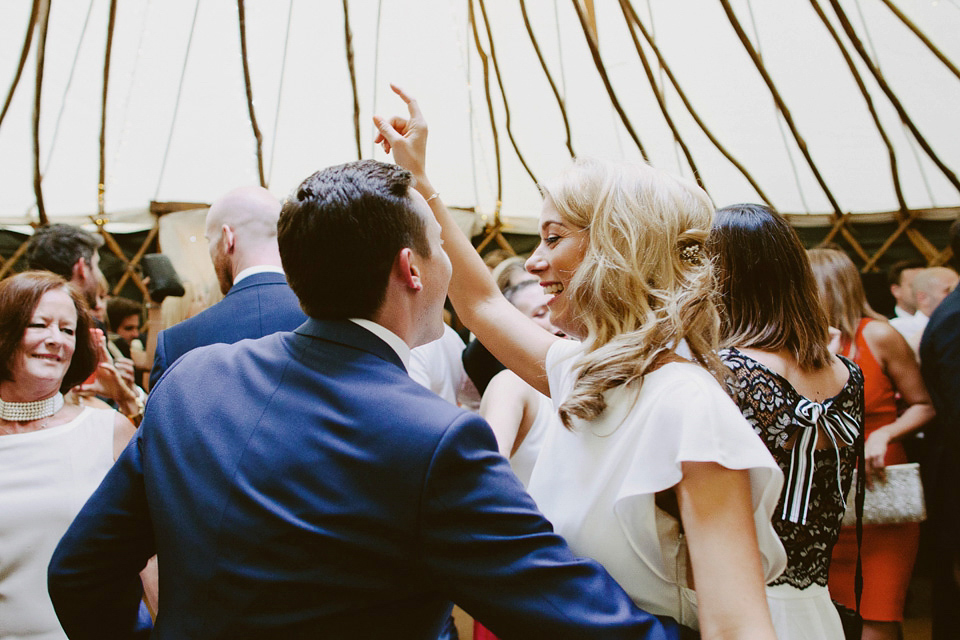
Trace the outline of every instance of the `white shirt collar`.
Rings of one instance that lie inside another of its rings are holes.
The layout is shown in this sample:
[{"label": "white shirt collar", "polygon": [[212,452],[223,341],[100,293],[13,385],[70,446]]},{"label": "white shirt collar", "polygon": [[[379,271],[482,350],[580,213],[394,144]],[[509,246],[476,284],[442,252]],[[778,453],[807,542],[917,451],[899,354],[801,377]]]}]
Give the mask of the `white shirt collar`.
[{"label": "white shirt collar", "polygon": [[368,319],[356,318],[349,318],[350,321],[366,329],[387,343],[397,354],[403,363],[405,368],[409,371],[410,359],[410,348],[401,338],[388,329]]},{"label": "white shirt collar", "polygon": [[273,273],[284,274],[283,268],[272,265],[256,265],[242,270],[233,278],[233,285],[235,285],[245,278],[260,273]]}]

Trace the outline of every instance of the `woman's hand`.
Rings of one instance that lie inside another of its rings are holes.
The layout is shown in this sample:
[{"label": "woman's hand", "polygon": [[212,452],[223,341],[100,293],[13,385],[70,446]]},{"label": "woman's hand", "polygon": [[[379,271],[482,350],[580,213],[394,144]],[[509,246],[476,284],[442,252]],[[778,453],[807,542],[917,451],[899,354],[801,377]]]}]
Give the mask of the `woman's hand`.
[{"label": "woman's hand", "polygon": [[885,461],[885,457],[890,438],[885,428],[881,428],[872,432],[867,438],[864,445],[864,453],[867,476],[867,482],[870,483],[871,479],[875,477],[882,480],[884,475]]},{"label": "woman's hand", "polygon": [[391,84],[391,89],[406,103],[409,113],[409,118],[394,116],[389,121],[379,116],[374,116],[374,122],[379,132],[374,142],[381,144],[385,152],[393,155],[396,164],[410,171],[417,180],[417,190],[427,198],[433,191],[426,179],[426,160],[427,124],[416,100],[409,96],[400,88]]}]

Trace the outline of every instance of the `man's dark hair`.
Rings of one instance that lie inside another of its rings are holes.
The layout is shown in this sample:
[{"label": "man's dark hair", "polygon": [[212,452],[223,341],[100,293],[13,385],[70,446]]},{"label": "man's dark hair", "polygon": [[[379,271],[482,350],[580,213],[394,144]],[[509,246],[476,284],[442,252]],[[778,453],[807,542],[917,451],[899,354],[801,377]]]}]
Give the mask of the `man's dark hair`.
[{"label": "man's dark hair", "polygon": [[110,298],[107,302],[106,311],[109,329],[115,332],[125,319],[132,315],[136,315],[142,319],[142,304],[131,299],[119,296],[115,296]]},{"label": "man's dark hair", "polygon": [[398,253],[404,248],[410,247],[420,256],[429,257],[431,253],[424,220],[414,209],[409,191],[413,174],[397,166],[371,160],[363,160],[335,166],[319,171],[305,180],[283,206],[278,223],[278,242],[284,271],[306,314],[312,317],[330,319],[371,318],[383,302],[390,270]]},{"label": "man's dark hair", "polygon": [[908,259],[895,262],[889,268],[887,272],[888,285],[900,285],[902,272],[906,270],[923,268],[927,267],[926,261],[922,259]]},{"label": "man's dark hair", "polygon": [[77,313],[77,324],[75,334],[75,349],[69,366],[60,387],[60,392],[65,392],[87,379],[97,368],[99,352],[97,343],[91,333],[93,323],[86,303],[82,295],[62,277],[46,271],[27,271],[8,278],[0,282],[0,380],[13,380],[12,369],[13,359],[21,345],[25,331],[41,298],[51,290],[62,289],[69,294]]},{"label": "man's dark hair", "polygon": [[102,238],[73,225],[63,224],[54,224],[38,228],[29,241],[26,253],[27,262],[30,269],[51,271],[70,281],[73,275],[73,267],[81,257],[90,266],[93,254],[103,243]]}]

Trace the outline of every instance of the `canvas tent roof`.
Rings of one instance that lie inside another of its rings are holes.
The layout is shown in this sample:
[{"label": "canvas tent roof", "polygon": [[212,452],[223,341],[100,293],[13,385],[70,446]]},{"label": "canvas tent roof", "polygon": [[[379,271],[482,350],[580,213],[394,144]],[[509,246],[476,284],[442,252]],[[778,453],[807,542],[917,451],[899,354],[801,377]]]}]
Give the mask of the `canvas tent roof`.
[{"label": "canvas tent roof", "polygon": [[[942,60],[894,13],[888,0],[571,0],[465,0],[304,2],[251,0],[243,3],[253,112],[261,132],[264,179],[280,198],[317,168],[361,157],[385,158],[373,145],[372,115],[401,113],[402,104],[387,88],[394,81],[417,97],[430,122],[430,175],[448,203],[490,218],[497,209],[514,229],[531,229],[541,200],[534,181],[554,176],[569,160],[572,152],[633,161],[645,155],[658,166],[692,177],[690,158],[716,204],[767,199],[780,212],[800,214],[919,212],[926,216],[955,216],[960,205],[960,187],[951,173],[960,167],[960,75],[960,2],[956,0],[896,0],[895,7],[941,53]],[[104,209],[112,225],[151,226],[150,201],[209,202],[234,186],[259,182],[257,150],[245,88],[236,3],[223,0],[130,0],[116,4],[106,104]],[[39,161],[45,212],[51,220],[87,220],[98,211],[99,139],[110,1],[54,2],[49,15],[39,113]],[[0,225],[23,225],[38,221],[34,183],[33,117],[39,31],[29,50],[25,69],[0,124]],[[12,0],[0,4],[0,100],[13,83],[34,4],[44,13],[45,0]],[[842,26],[841,14],[890,89],[886,94]],[[847,51],[876,110],[876,122],[842,52]],[[883,131],[890,142],[903,199],[900,204]],[[589,47],[588,33],[594,33],[608,88]],[[698,125],[694,114],[744,171],[739,170]],[[637,38],[652,70],[651,86],[632,37]],[[656,47],[656,52],[629,16],[632,10]],[[523,8],[543,59],[541,64],[524,21]],[[816,12],[818,6],[838,36],[840,47]],[[345,7],[348,12],[352,57],[345,42]],[[894,96],[916,133],[911,133],[890,96]],[[660,92],[675,133],[656,100]]]}]

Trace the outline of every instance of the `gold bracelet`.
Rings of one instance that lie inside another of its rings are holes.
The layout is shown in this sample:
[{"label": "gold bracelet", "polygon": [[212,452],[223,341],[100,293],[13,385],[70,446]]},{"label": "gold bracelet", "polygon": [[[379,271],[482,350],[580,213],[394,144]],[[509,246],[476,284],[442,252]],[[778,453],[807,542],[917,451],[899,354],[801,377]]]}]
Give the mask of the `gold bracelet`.
[{"label": "gold bracelet", "polygon": [[432,193],[427,199],[426,197],[426,202],[429,203],[433,200],[439,197],[440,194],[437,192]]}]

